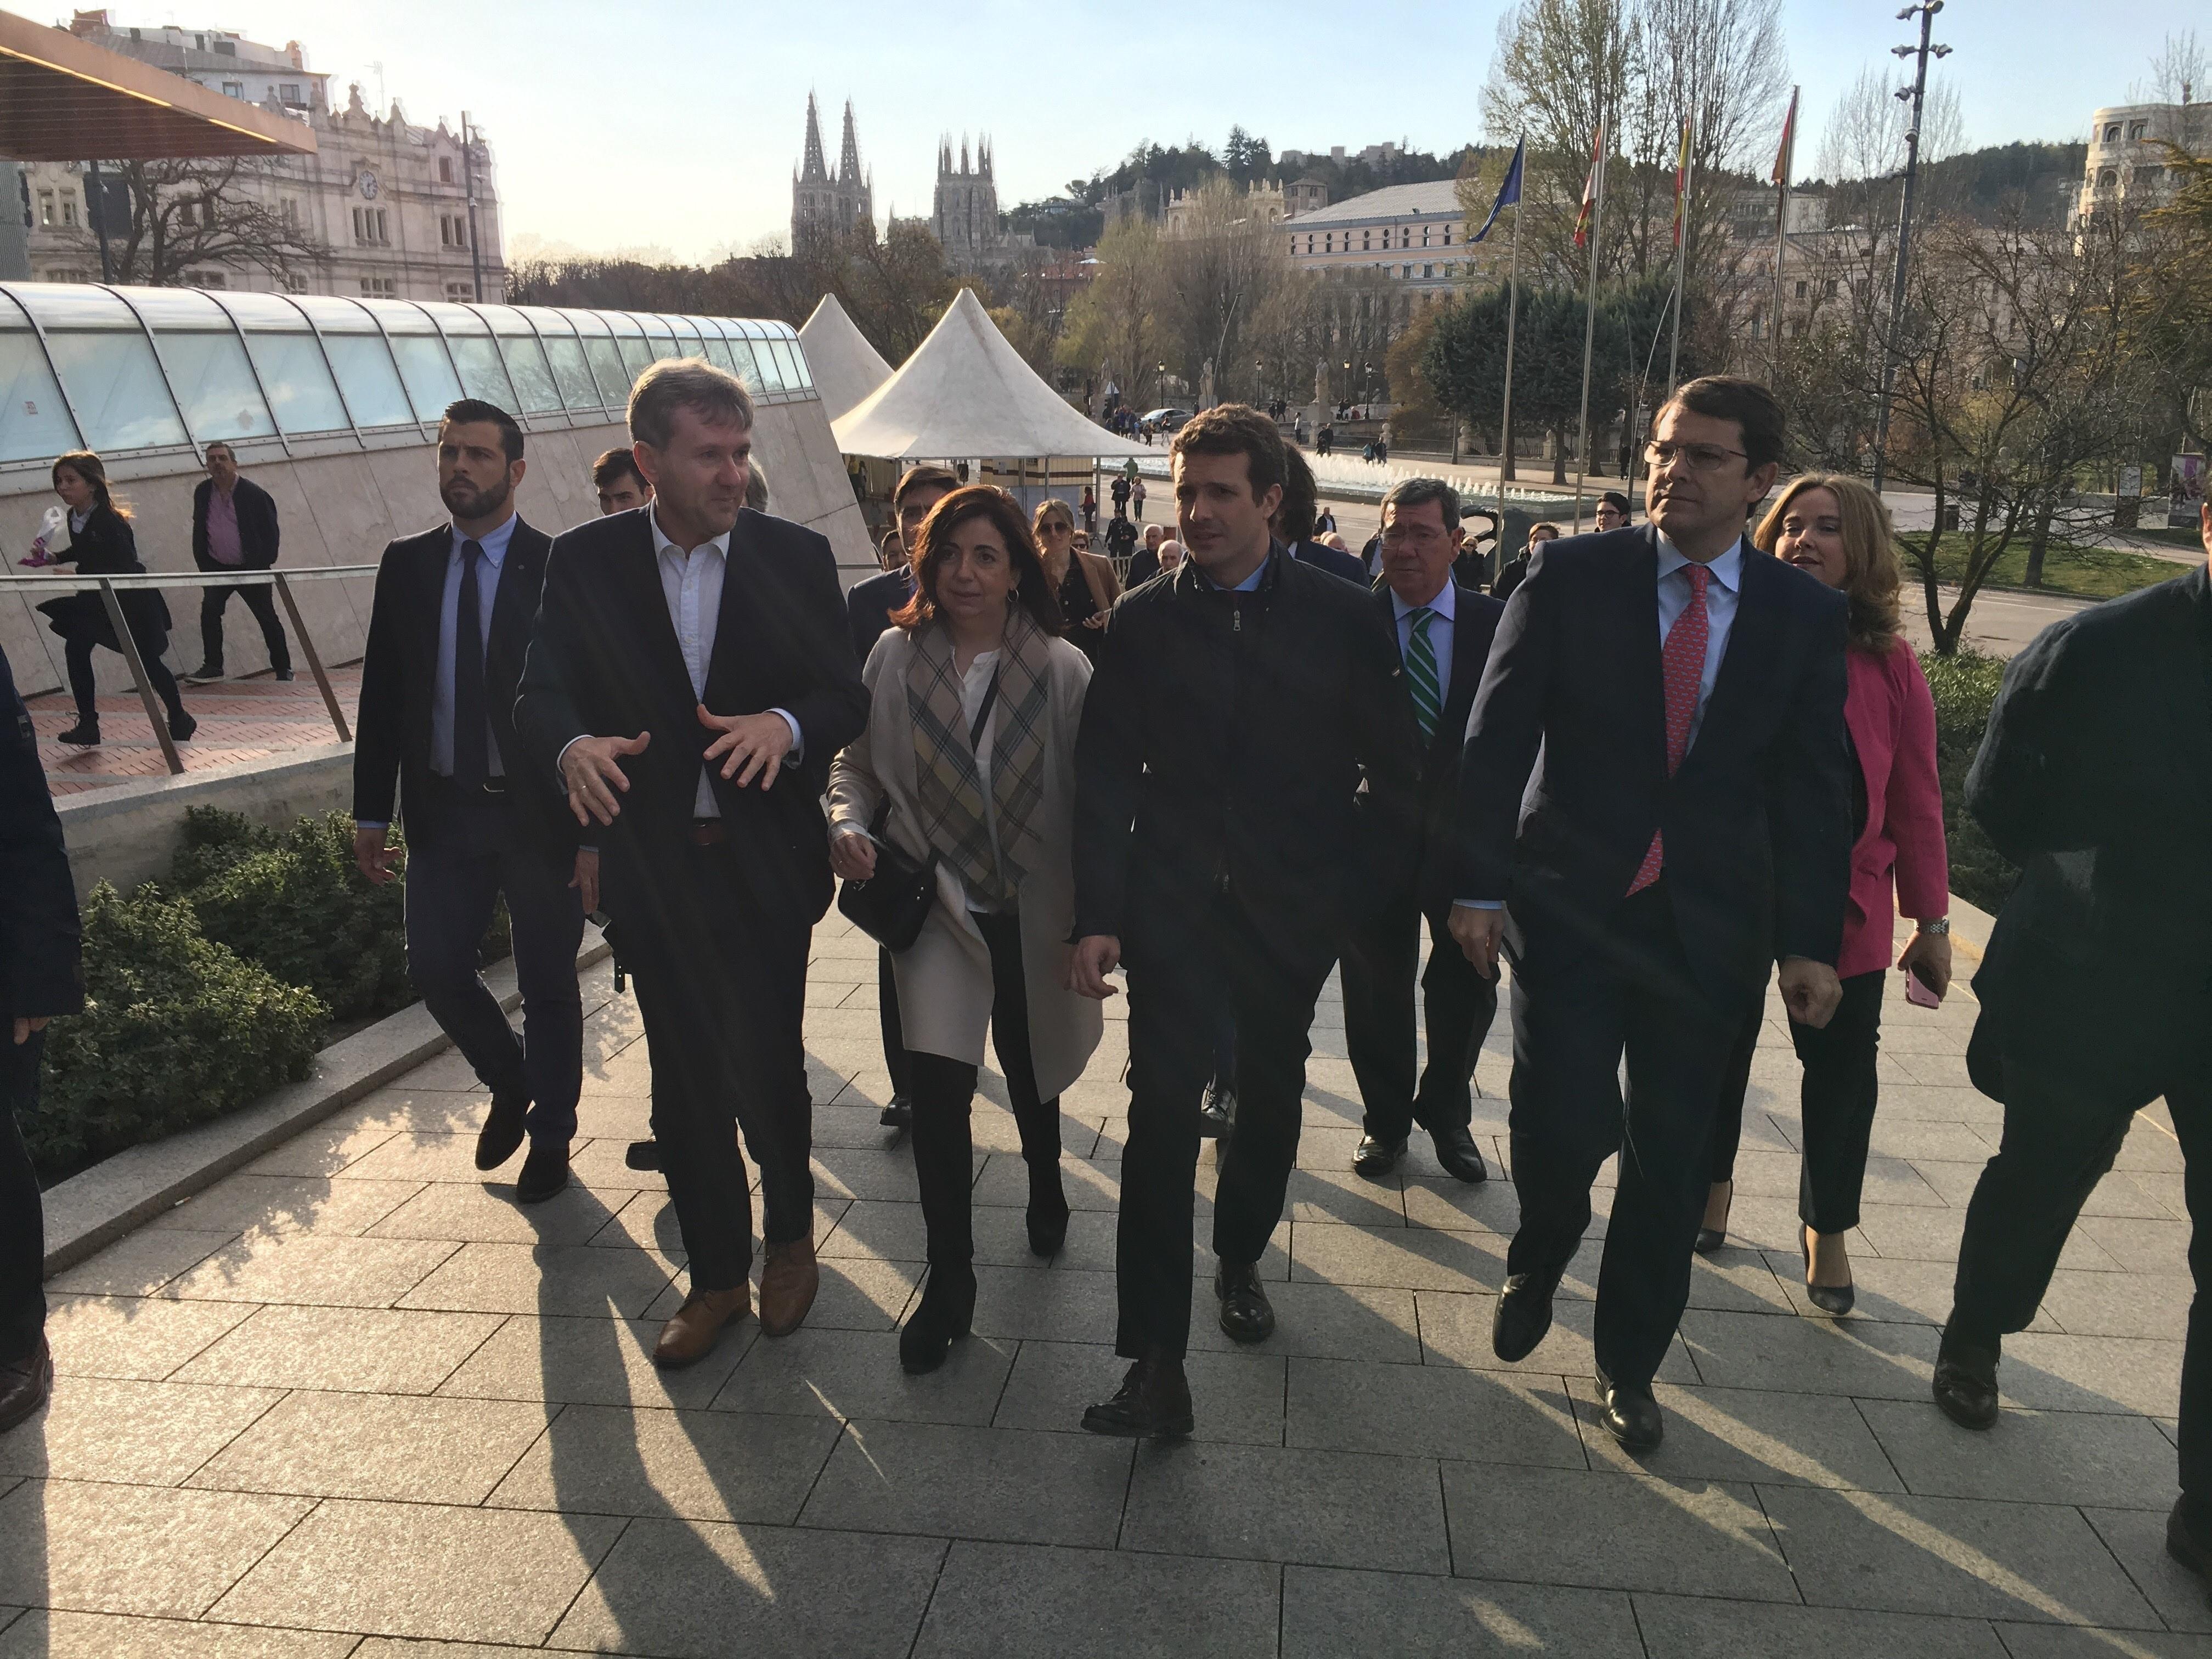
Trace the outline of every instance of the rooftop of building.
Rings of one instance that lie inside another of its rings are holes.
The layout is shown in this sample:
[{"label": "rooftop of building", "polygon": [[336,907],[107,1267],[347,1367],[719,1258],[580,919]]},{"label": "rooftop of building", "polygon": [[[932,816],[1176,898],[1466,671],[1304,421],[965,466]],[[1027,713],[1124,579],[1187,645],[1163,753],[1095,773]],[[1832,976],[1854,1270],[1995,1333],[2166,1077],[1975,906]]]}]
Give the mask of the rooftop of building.
[{"label": "rooftop of building", "polygon": [[1355,197],[1298,216],[1294,222],[1300,228],[1320,225],[1364,222],[1392,218],[1447,216],[1460,216],[1462,212],[1455,179],[1390,186]]}]

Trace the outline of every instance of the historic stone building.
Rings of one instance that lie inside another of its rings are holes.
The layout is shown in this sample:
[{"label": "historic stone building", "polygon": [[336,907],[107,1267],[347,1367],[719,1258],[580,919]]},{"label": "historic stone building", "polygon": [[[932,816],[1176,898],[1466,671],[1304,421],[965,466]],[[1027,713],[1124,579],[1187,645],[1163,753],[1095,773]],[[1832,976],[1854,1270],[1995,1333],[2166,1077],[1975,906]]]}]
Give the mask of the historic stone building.
[{"label": "historic stone building", "polygon": [[[368,108],[356,85],[343,107],[331,106],[328,74],[307,70],[305,49],[295,40],[278,49],[216,28],[111,26],[106,10],[76,12],[70,32],[228,96],[280,111],[313,127],[319,152],[241,167],[211,199],[198,199],[200,173],[179,174],[178,199],[158,204],[169,225],[189,231],[204,214],[226,212],[226,201],[251,202],[288,227],[269,264],[234,252],[198,261],[174,273],[152,273],[197,287],[437,300],[476,299],[479,264],[483,301],[502,300],[506,285],[499,205],[490,155],[479,133],[465,155],[459,135],[441,121],[434,128],[408,123],[396,99],[382,115]],[[90,231],[83,165],[36,163],[23,167],[21,201],[29,217],[29,275],[44,282],[99,281],[100,250]],[[471,257],[470,175],[474,174],[474,234],[481,261]]]},{"label": "historic stone building", "polygon": [[810,93],[807,106],[803,159],[793,181],[792,247],[795,254],[814,242],[848,234],[858,226],[873,227],[872,174],[863,173],[859,156],[854,113],[849,99],[844,107],[840,161],[834,175],[827,166],[815,100]]},{"label": "historic stone building", "polygon": [[969,270],[1010,262],[1022,248],[1034,246],[1034,238],[1028,234],[1009,234],[1000,222],[989,140],[979,137],[972,166],[967,137],[962,137],[957,168],[949,137],[941,142],[931,226],[949,261],[956,269]]},{"label": "historic stone building", "polygon": [[2077,219],[2085,220],[2124,204],[2137,210],[2162,203],[2173,187],[2166,143],[2200,155],[2212,136],[2212,105],[2193,102],[2179,104],[2144,104],[2099,109],[2093,116],[2083,179],[2075,205]]}]

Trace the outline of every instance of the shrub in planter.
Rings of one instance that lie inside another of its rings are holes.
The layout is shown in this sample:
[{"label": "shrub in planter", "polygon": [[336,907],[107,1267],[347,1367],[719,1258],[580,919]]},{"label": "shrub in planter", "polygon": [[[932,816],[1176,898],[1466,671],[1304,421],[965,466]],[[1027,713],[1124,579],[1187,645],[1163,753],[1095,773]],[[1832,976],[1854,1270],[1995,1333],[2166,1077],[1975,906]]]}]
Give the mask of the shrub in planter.
[{"label": "shrub in planter", "polygon": [[2019,871],[1995,848],[1964,805],[1965,780],[1981,742],[2005,666],[2003,660],[1963,650],[1951,656],[1926,653],[1920,659],[1933,696],[1936,716],[1936,744],[1953,892],[1992,914],[2001,908],[2017,879]]},{"label": "shrub in planter", "polygon": [[64,1167],[228,1113],[307,1073],[329,1017],[313,994],[286,984],[203,935],[191,906],[146,885],[125,897],[103,881],[90,893],[82,911],[87,1002],[83,1013],[52,1022],[46,1047],[41,1109],[23,1124],[34,1161],[48,1170]]}]

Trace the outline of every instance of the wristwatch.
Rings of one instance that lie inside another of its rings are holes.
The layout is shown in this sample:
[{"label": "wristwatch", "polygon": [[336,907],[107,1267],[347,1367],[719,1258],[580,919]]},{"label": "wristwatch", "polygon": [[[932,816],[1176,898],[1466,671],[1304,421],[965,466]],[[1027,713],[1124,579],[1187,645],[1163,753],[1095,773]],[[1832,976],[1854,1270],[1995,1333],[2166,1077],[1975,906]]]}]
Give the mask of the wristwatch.
[{"label": "wristwatch", "polygon": [[1938,937],[1948,937],[1952,930],[1948,916],[1916,921],[1916,932],[1922,934]]}]

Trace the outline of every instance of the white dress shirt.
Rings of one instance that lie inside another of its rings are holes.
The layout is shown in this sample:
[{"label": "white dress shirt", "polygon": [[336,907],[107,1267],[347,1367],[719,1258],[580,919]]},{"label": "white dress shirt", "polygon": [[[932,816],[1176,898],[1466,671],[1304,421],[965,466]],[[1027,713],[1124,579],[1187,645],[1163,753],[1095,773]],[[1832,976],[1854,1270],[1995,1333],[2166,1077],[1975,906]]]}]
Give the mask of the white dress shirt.
[{"label": "white dress shirt", "polygon": [[[430,769],[439,775],[451,777],[455,769],[453,718],[456,634],[465,542],[475,539],[483,553],[477,568],[480,653],[487,649],[504,558],[519,519],[512,512],[501,525],[483,534],[471,538],[453,524],[441,592],[437,654],[433,688],[429,757]],[[495,739],[487,734],[487,758],[489,776],[503,777],[503,763]]]},{"label": "white dress shirt", "polygon": [[1453,664],[1456,610],[1455,583],[1448,576],[1441,590],[1425,607],[1409,605],[1393,590],[1390,596],[1402,659],[1410,648],[1413,628],[1412,615],[1424,608],[1433,613],[1425,632],[1436,659],[1439,713],[1449,696]]}]

